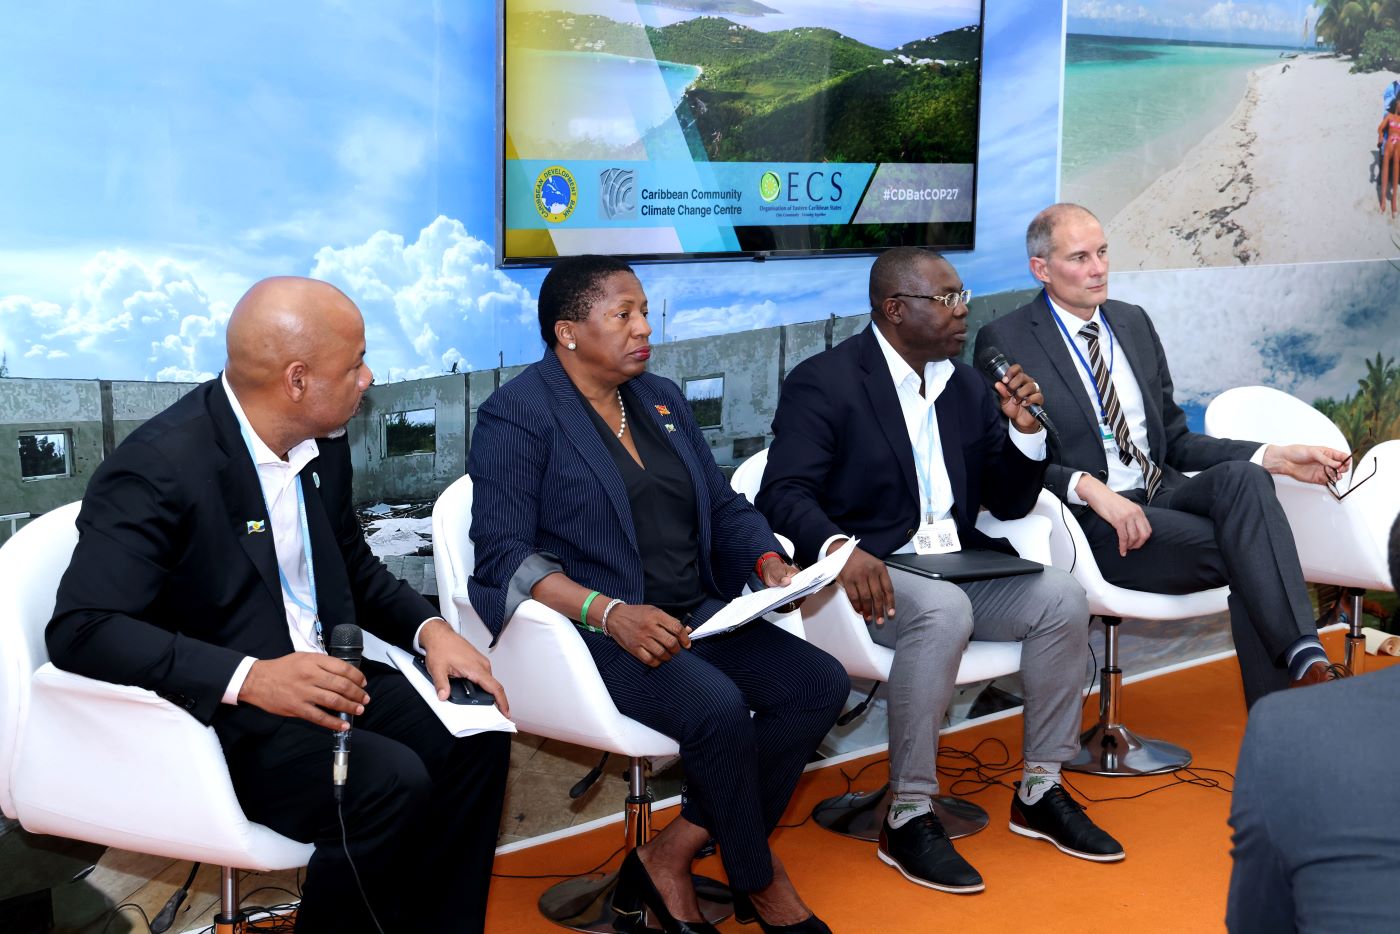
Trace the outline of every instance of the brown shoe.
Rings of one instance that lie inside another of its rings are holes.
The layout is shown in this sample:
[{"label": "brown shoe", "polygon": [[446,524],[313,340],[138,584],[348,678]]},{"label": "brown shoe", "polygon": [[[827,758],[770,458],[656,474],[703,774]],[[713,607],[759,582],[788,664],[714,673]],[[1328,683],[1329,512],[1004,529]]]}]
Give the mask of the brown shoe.
[{"label": "brown shoe", "polygon": [[1302,676],[1290,683],[1289,688],[1303,687],[1343,678],[1351,677],[1353,673],[1346,665],[1337,663],[1325,663],[1320,661],[1313,664],[1306,669]]}]

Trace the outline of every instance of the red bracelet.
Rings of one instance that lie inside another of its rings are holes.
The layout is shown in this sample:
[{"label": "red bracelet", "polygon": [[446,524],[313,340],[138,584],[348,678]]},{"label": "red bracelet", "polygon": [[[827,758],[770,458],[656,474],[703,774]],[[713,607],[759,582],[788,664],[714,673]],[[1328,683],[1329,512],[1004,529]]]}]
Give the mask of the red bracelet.
[{"label": "red bracelet", "polygon": [[762,569],[765,562],[770,558],[776,558],[782,561],[782,556],[773,551],[769,551],[760,556],[755,565],[755,572],[761,579],[763,575]]}]

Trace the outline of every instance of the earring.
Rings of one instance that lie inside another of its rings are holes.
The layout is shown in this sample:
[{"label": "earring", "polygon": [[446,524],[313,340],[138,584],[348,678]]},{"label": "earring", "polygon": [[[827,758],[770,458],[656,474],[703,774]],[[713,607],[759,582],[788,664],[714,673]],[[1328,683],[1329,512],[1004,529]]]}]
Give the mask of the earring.
[{"label": "earring", "polygon": [[571,351],[576,350],[577,346],[575,342],[569,342],[566,347]]}]

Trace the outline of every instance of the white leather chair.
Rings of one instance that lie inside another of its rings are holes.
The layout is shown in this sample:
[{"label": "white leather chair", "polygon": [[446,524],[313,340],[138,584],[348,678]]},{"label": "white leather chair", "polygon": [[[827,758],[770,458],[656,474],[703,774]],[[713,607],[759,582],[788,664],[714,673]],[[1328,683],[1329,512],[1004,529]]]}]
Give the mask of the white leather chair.
[{"label": "white leather chair", "polygon": [[1063,767],[1071,770],[1109,776],[1157,774],[1183,768],[1191,761],[1191,752],[1175,744],[1136,735],[1122,721],[1122,671],[1119,665],[1118,629],[1124,617],[1157,620],[1173,620],[1220,613],[1227,609],[1228,586],[1181,595],[1163,595],[1119,587],[1106,581],[1099,570],[1084,533],[1069,507],[1047,490],[1042,490],[1032,514],[1051,521],[1050,564],[1070,572],[1086,591],[1091,613],[1100,616],[1105,626],[1106,645],[1100,685],[1100,717],[1097,724],[1081,736],[1081,752]]},{"label": "white leather chair", "polygon": [[0,810],[33,833],[51,834],[128,850],[222,866],[221,910],[214,929],[221,934],[241,931],[237,870],[271,871],[305,866],[313,849],[247,820],[236,798],[215,732],[151,691],[94,680],[59,670],[49,662],[43,634],[54,607],[57,588],[78,539],[74,523],[80,503],[71,503],[33,520],[0,548]]},{"label": "white leather chair", "polygon": [[[489,656],[494,676],[504,685],[510,699],[512,719],[521,731],[628,757],[629,794],[625,803],[625,843],[628,850],[649,840],[652,797],[647,784],[646,758],[678,756],[678,742],[618,712],[580,635],[569,620],[535,600],[526,600],[517,610],[494,648],[487,628],[470,604],[466,583],[474,568],[474,550],[470,536],[473,481],[466,475],[452,483],[436,501],[433,511],[434,562],[443,617],[466,639]],[[557,884],[546,891],[539,900],[540,912],[549,920],[574,930],[604,932],[619,930],[610,902],[617,875],[611,872],[599,879],[580,877]],[[732,897],[726,887],[713,880],[695,877],[704,915],[714,923],[732,914]]]},{"label": "white leather chair", "polygon": [[[809,597],[800,609],[807,639],[839,660],[851,676],[883,683],[888,680],[894,651],[873,641],[865,621],[856,613],[843,589],[832,586]],[[846,794],[817,804],[813,819],[829,829],[864,840],[877,840],[889,803],[888,786],[867,794]],[[989,680],[1019,671],[1022,646],[1017,642],[991,642],[972,640],[964,652],[955,681],[960,685]],[[985,512],[980,515],[976,526],[990,537],[1006,537],[1023,557],[1049,564],[1049,521],[1031,517],[1006,523]],[[951,796],[938,796],[934,805],[951,838],[966,836],[985,828],[989,818],[984,810],[971,802]],[[734,489],[753,501],[760,487],[768,453],[766,449],[754,454],[738,466],[730,480]]]},{"label": "white leather chair", "polygon": [[[1348,482],[1356,489],[1339,501],[1323,486],[1305,483],[1286,477],[1274,476],[1275,489],[1292,529],[1305,581],[1342,587],[1351,601],[1345,661],[1358,674],[1365,657],[1361,604],[1365,589],[1392,591],[1387,558],[1389,528],[1400,508],[1400,490],[1395,480],[1400,464],[1400,439],[1381,442],[1353,462]],[[1209,435],[1264,443],[1325,445],[1352,454],[1345,436],[1329,418],[1310,405],[1286,393],[1268,387],[1252,386],[1230,389],[1213,399],[1205,414],[1205,429]]]}]

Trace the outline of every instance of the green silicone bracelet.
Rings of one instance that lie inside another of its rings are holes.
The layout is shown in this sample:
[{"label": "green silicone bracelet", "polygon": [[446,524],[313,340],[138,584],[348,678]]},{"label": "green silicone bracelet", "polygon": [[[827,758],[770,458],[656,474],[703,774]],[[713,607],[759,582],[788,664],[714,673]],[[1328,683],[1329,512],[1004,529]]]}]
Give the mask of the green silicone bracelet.
[{"label": "green silicone bracelet", "polygon": [[601,593],[595,590],[590,593],[583,603],[579,618],[580,625],[589,629],[593,629],[587,621],[588,612],[592,603]]}]

